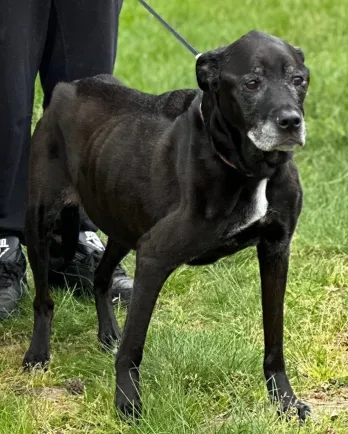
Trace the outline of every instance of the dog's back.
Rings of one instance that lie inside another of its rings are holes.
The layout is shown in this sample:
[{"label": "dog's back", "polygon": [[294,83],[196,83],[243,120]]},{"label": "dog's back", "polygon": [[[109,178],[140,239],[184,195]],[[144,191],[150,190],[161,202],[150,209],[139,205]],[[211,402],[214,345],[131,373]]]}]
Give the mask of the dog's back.
[{"label": "dog's back", "polygon": [[[122,118],[123,123],[126,117],[127,124],[134,126],[139,118],[146,117],[146,121],[150,126],[152,121],[173,121],[179,116],[186,111],[199,91],[194,89],[177,90],[158,95],[144,93],[134,89],[128,88],[113,76],[103,74],[94,77],[76,81],[72,83],[59,83],[54,90],[51,102],[43,118],[47,117],[51,126],[55,123],[58,129],[64,132],[64,139],[65,145],[71,144],[74,148],[74,152],[78,151],[77,147],[85,148],[84,138],[89,138],[103,125],[110,121],[114,126],[118,118]],[[72,140],[77,133],[80,140]],[[60,133],[55,130],[55,135]]]},{"label": "dog's back", "polygon": [[[81,202],[88,213],[100,227],[102,217],[98,213],[107,206],[104,195],[98,194],[103,187],[119,193],[119,205],[123,208],[125,219],[124,225],[119,221],[120,230],[128,237],[126,219],[132,220],[132,226],[139,226],[139,234],[153,223],[153,219],[158,217],[154,211],[158,203],[153,202],[154,198],[168,206],[177,199],[176,195],[177,189],[161,184],[160,180],[166,168],[162,162],[157,169],[153,162],[158,160],[175,163],[176,158],[174,150],[166,139],[176,119],[186,111],[199,92],[198,90],[180,90],[157,95],[146,94],[136,90],[128,88],[115,78],[106,74],[69,83],[61,83],[56,86],[50,103],[37,127],[33,137],[31,150],[32,182],[39,183],[46,177],[34,175],[49,170],[56,180],[54,192],[46,193],[58,198],[67,207],[76,209]],[[157,195],[148,195],[148,188],[157,190]],[[137,203],[138,209],[134,209],[134,197],[138,197]],[[151,179],[151,184],[144,185],[143,179]],[[143,142],[153,143],[152,146],[143,147]],[[70,232],[66,238],[77,238]],[[132,197],[127,193],[132,185]],[[99,175],[97,180],[93,175],[97,171]],[[65,213],[66,219],[74,213]],[[135,161],[144,161],[141,166]],[[108,179],[112,173],[113,180]],[[134,163],[138,168],[133,170]],[[71,222],[67,226],[75,226]],[[134,182],[135,177],[140,182]],[[151,219],[145,217],[151,214]],[[111,229],[104,227],[104,231]]]}]

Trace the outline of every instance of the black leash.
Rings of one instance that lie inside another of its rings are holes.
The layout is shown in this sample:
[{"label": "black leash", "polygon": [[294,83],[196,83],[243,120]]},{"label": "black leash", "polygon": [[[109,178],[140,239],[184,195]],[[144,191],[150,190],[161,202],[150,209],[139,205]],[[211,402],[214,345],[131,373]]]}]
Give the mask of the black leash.
[{"label": "black leash", "polygon": [[181,35],[176,31],[158,14],[143,0],[138,0],[148,11],[166,27],[183,45],[197,58],[202,54],[198,52],[198,51],[193,48]]}]

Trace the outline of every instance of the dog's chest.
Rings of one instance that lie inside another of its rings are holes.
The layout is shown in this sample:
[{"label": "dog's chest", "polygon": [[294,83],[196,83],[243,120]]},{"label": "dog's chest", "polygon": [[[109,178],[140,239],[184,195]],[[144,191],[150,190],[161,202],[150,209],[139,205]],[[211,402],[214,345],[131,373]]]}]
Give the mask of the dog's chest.
[{"label": "dog's chest", "polygon": [[222,257],[233,254],[243,249],[257,244],[260,234],[260,227],[253,228],[248,232],[245,230],[257,222],[263,222],[268,210],[268,203],[266,195],[267,179],[264,179],[249,189],[237,203],[227,221],[225,220],[222,226],[218,228],[219,237],[215,240],[213,244],[202,252],[199,252],[187,263],[191,265],[203,265],[215,262]]},{"label": "dog's chest", "polygon": [[243,230],[265,217],[268,209],[268,203],[266,195],[267,179],[262,179],[257,185],[251,195],[250,199],[240,210],[236,211],[237,213],[236,219],[234,221],[232,227],[229,228],[228,235],[231,236]]}]

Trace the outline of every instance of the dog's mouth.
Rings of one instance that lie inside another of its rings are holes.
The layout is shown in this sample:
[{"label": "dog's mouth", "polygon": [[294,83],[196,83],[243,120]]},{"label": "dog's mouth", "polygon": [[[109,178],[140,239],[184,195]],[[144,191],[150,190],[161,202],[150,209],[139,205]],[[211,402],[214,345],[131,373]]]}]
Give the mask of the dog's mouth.
[{"label": "dog's mouth", "polygon": [[286,138],[277,145],[274,148],[274,150],[287,152],[296,150],[294,149],[299,146],[302,147],[305,145],[305,141],[301,136],[297,135],[289,137]]},{"label": "dog's mouth", "polygon": [[298,146],[302,147],[305,145],[306,131],[305,121],[303,120],[299,128],[287,131],[282,130],[276,127],[276,126],[273,122],[269,121],[259,124],[255,127],[253,127],[247,132],[247,136],[256,148],[264,152],[280,151],[287,152],[293,152]]}]

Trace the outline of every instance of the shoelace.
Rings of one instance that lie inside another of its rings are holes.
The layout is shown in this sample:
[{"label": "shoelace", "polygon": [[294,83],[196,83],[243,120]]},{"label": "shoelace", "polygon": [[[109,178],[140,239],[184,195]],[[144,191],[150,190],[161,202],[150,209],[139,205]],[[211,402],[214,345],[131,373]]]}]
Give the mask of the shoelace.
[{"label": "shoelace", "polygon": [[18,265],[10,263],[6,263],[2,262],[4,263],[0,263],[0,288],[7,288],[9,285],[9,280],[17,278],[20,278],[21,274],[23,274],[22,270]]}]

